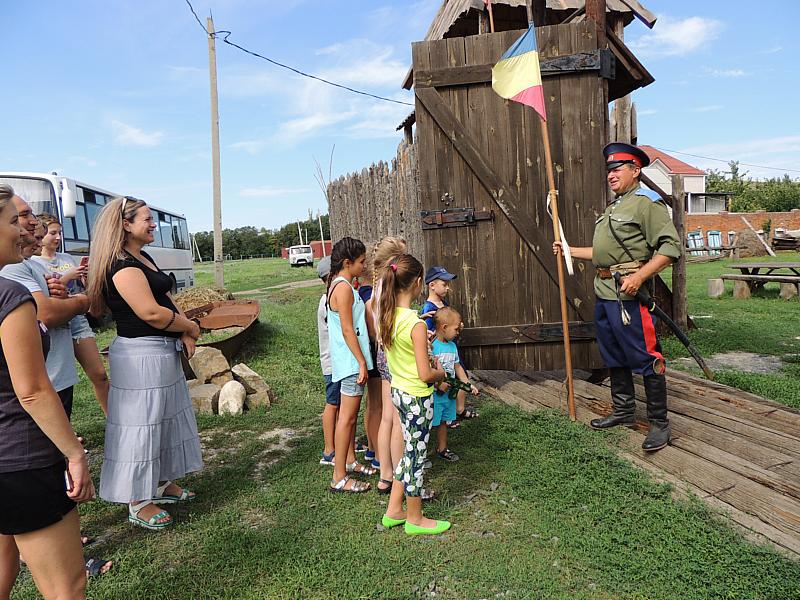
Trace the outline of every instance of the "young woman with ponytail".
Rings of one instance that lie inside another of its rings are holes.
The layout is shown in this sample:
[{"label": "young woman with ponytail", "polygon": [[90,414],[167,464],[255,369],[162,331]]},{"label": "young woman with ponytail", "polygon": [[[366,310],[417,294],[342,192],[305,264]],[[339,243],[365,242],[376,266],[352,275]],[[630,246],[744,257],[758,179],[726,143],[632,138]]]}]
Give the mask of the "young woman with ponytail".
[{"label": "young woman with ponytail", "polygon": [[[422,290],[424,273],[422,264],[410,254],[402,254],[391,260],[382,272],[379,318],[379,337],[385,351],[391,376],[392,402],[399,413],[405,447],[396,471],[387,510],[382,520],[383,526],[389,528],[402,525],[408,535],[440,534],[452,526],[448,521],[437,521],[424,517],[422,510],[423,477],[433,411],[432,384],[445,379],[445,373],[438,361],[431,364],[428,352],[427,327],[411,306]],[[402,510],[404,496],[406,500],[406,511]]]},{"label": "young woman with ponytail", "polygon": [[332,382],[341,381],[341,399],[335,433],[334,477],[329,489],[334,493],[362,493],[370,490],[370,484],[349,478],[352,473],[370,476],[378,472],[372,466],[358,463],[355,458],[354,437],[357,418],[369,371],[372,367],[364,304],[351,282],[363,273],[366,259],[366,248],[360,240],[345,236],[333,246],[331,254],[331,266],[327,291],[329,339],[332,368]]}]

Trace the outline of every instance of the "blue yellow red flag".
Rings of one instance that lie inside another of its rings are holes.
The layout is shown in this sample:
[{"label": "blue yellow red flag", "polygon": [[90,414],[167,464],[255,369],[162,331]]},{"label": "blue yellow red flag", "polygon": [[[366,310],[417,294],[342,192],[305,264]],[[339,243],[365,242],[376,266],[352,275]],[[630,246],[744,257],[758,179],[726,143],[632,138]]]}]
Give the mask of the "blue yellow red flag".
[{"label": "blue yellow red flag", "polygon": [[500,60],[492,69],[492,87],[501,97],[530,106],[546,121],[546,116],[538,52],[536,41],[535,27],[532,23],[529,28],[502,56]]}]

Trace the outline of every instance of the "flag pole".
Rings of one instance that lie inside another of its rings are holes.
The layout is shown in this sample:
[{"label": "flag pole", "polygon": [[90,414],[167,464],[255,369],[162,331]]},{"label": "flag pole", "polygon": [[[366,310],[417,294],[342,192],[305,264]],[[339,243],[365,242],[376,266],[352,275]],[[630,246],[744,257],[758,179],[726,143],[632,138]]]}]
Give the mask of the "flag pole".
[{"label": "flag pole", "polygon": [[[560,251],[557,260],[557,271],[559,287],[560,307],[562,321],[568,400],[568,408],[569,416],[572,421],[576,421],[573,374],[569,328],[568,311],[564,270],[564,265]],[[549,190],[548,195],[552,213],[553,233],[555,242],[561,242],[560,224],[558,210],[558,200],[553,169],[553,165],[548,128],[545,119],[537,113],[540,123],[545,156],[546,171]],[[532,0],[526,0],[526,5],[529,24],[533,25],[533,19]]]}]

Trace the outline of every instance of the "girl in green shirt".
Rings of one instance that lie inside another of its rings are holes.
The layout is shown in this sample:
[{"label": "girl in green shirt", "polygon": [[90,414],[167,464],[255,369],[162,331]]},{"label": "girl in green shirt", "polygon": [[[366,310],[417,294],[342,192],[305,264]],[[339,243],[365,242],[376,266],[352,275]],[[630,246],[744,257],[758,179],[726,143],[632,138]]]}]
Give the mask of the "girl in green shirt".
[{"label": "girl in green shirt", "polygon": [[[381,274],[381,300],[379,310],[380,340],[384,347],[391,377],[392,401],[399,413],[405,443],[403,456],[397,467],[387,510],[381,521],[387,529],[402,524],[408,535],[439,534],[449,529],[451,525],[448,521],[437,521],[424,517],[422,510],[423,477],[433,411],[432,383],[445,379],[445,373],[438,361],[430,364],[426,325],[411,307],[413,300],[418,297],[422,289],[424,269],[421,263],[410,254],[402,254],[387,265]],[[407,509],[402,509],[405,496]]]}]

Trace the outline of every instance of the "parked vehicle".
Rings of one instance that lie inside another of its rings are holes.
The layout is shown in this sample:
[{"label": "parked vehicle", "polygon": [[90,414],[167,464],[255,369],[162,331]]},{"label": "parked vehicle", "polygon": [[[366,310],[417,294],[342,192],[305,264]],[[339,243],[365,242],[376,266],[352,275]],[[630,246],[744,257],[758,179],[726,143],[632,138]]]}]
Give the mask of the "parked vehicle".
[{"label": "parked vehicle", "polygon": [[[103,205],[110,200],[120,195],[55,174],[18,172],[0,172],[0,183],[10,184],[18,195],[25,199],[37,215],[45,212],[58,217],[62,224],[62,251],[75,255],[88,255],[94,222]],[[192,252],[186,219],[183,215],[155,207],[148,202],[158,227],[154,231],[155,241],[146,247],[146,251],[151,255],[161,269],[173,279],[173,292],[180,291],[194,285]]]},{"label": "parked vehicle", "polygon": [[291,267],[304,266],[313,266],[313,251],[311,245],[298,245],[289,247],[288,252],[288,256]]}]

